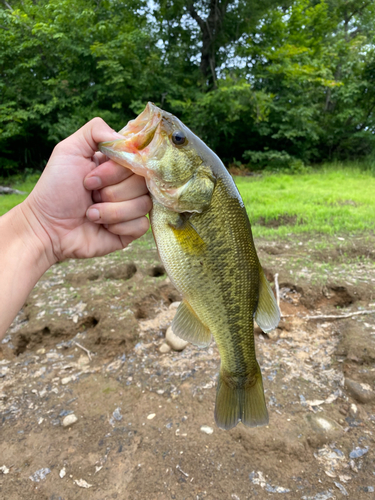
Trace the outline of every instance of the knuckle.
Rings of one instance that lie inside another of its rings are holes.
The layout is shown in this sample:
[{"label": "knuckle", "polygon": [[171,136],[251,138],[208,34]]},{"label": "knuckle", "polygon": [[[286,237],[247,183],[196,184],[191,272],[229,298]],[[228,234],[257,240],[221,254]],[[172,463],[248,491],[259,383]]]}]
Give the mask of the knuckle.
[{"label": "knuckle", "polygon": [[105,123],[105,121],[100,117],[95,117],[89,122],[93,125],[101,125]]},{"label": "knuckle", "polygon": [[148,213],[150,211],[152,207],[152,203],[151,199],[149,195],[143,195],[140,199],[141,205],[141,209],[144,214]]},{"label": "knuckle", "polygon": [[149,228],[150,224],[149,219],[146,217],[142,217],[139,221],[139,223],[137,227],[137,235],[138,237],[141,236],[146,233]]},{"label": "knuckle", "polygon": [[113,189],[109,188],[111,187],[105,187],[107,188],[103,188],[101,191],[102,200],[108,202],[115,202],[116,200],[115,193],[114,195]]}]

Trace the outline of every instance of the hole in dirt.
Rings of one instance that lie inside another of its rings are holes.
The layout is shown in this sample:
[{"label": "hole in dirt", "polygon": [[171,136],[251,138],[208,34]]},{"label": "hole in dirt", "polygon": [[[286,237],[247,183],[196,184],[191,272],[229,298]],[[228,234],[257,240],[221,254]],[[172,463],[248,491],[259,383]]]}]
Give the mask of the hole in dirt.
[{"label": "hole in dirt", "polygon": [[128,263],[106,269],[103,276],[107,279],[119,280],[120,279],[125,280],[129,280],[134,276],[137,271],[136,265],[132,262]]},{"label": "hole in dirt", "polygon": [[346,288],[346,287],[342,286],[334,285],[336,286],[323,287],[322,292],[323,297],[318,301],[318,306],[330,305],[336,307],[345,307],[350,305],[354,302],[354,298],[350,294]]},{"label": "hole in dirt", "polygon": [[149,310],[144,306],[140,306],[139,308],[138,306],[134,314],[136,319],[145,319],[149,317]]},{"label": "hole in dirt", "polygon": [[165,275],[166,273],[165,268],[161,265],[157,265],[155,266],[154,266],[149,269],[148,268],[147,274],[152,277],[160,277]]},{"label": "hole in dirt", "polygon": [[[27,348],[30,343],[31,339],[32,340],[30,335],[26,334],[21,334],[16,338],[15,345],[15,355],[18,356],[26,351]],[[41,338],[52,335],[50,330],[49,327],[44,327],[38,334]]]},{"label": "hole in dirt", "polygon": [[99,319],[90,316],[85,318],[79,324],[79,328],[84,327],[87,329],[97,327],[95,326],[99,323]]},{"label": "hole in dirt", "polygon": [[[263,217],[261,217],[255,221],[255,224],[267,227],[276,228],[283,226],[290,225],[294,226],[297,222],[297,217],[298,216],[285,214],[280,216],[276,219],[267,219]],[[300,221],[301,225],[302,221]]]}]

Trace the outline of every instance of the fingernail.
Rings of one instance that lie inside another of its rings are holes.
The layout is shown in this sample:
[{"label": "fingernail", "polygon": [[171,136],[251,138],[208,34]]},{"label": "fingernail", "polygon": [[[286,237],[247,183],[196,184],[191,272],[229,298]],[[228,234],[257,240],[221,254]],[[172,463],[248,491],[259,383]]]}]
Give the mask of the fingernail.
[{"label": "fingernail", "polygon": [[100,214],[98,209],[93,208],[89,208],[86,213],[86,216],[92,221],[96,221],[100,219]]},{"label": "fingernail", "polygon": [[84,185],[88,190],[100,189],[98,188],[102,187],[102,182],[100,178],[95,176],[91,177],[85,178]]}]

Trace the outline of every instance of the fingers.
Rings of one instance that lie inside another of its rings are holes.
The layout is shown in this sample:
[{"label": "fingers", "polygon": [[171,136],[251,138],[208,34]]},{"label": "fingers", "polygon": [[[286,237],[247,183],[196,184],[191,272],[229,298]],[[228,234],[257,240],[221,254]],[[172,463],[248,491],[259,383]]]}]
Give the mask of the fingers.
[{"label": "fingers", "polygon": [[152,209],[152,203],[150,197],[147,195],[143,195],[130,200],[118,202],[105,202],[92,205],[86,212],[87,218],[92,222],[109,225],[122,223],[137,219],[147,214]]},{"label": "fingers", "polygon": [[150,224],[148,218],[144,216],[137,219],[132,220],[128,222],[124,222],[116,224],[108,225],[107,229],[112,233],[121,236],[121,237],[130,236],[134,238],[138,238],[145,234],[149,228]]},{"label": "fingers", "polygon": [[113,161],[109,160],[104,162],[94,169],[88,174],[84,180],[84,185],[87,190],[98,190],[110,185],[117,184],[123,181],[129,177],[134,174],[130,170],[126,168],[121,166]]},{"label": "fingers", "polygon": [[144,178],[137,175],[132,175],[120,183],[109,186],[101,190],[97,195],[96,200],[104,202],[116,202],[130,200],[139,197],[143,195],[148,194],[148,190]]},{"label": "fingers", "polygon": [[119,134],[109,127],[103,119],[97,117],[87,123],[76,132],[59,144],[65,143],[64,147],[69,146],[72,155],[83,156],[90,159],[98,149],[98,142],[111,141],[116,139],[123,138],[123,136]]}]

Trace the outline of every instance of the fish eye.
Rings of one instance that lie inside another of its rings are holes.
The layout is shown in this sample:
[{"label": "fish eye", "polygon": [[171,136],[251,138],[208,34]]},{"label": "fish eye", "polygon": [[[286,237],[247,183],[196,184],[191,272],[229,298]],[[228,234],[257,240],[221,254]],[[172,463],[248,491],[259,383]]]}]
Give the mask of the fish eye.
[{"label": "fish eye", "polygon": [[185,135],[182,131],[178,130],[172,133],[172,140],[175,145],[180,146],[186,143],[186,137]]}]

